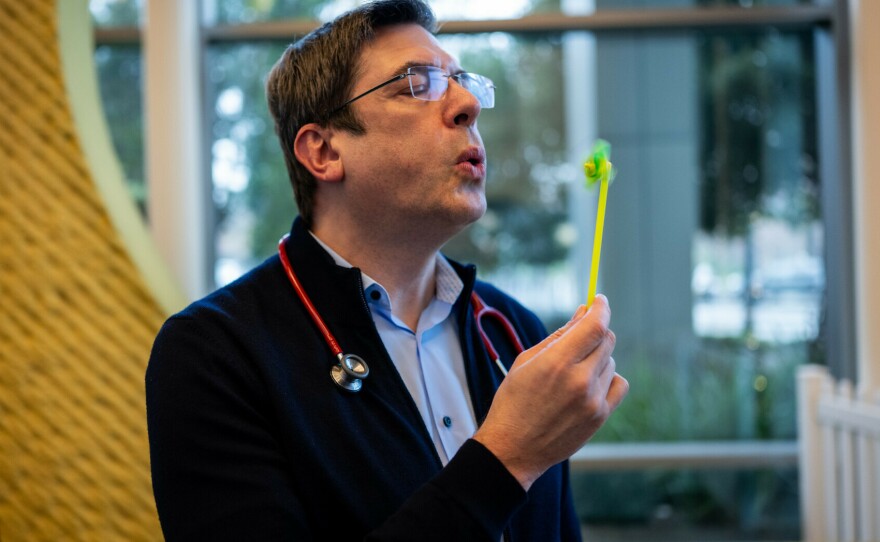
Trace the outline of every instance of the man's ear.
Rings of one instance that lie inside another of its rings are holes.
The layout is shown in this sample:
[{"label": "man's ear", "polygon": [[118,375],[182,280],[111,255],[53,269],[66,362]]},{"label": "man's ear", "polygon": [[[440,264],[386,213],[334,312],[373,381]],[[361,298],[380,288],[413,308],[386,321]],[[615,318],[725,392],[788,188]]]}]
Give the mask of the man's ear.
[{"label": "man's ear", "polygon": [[342,180],[344,172],[341,156],[333,145],[334,129],[323,127],[315,123],[309,123],[300,128],[294,141],[293,147],[294,153],[299,162],[319,181],[328,182],[338,182]]}]

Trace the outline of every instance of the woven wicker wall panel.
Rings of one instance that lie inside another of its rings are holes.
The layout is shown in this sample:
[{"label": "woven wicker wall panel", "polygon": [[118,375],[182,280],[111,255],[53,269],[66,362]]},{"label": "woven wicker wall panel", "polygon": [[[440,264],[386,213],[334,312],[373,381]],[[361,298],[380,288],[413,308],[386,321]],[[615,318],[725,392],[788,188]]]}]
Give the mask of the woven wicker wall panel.
[{"label": "woven wicker wall panel", "polygon": [[148,446],[145,427],[143,377],[151,343],[165,316],[134,265],[113,226],[83,157],[67,100],[60,61],[54,0],[0,0],[0,283],[0,538],[1,542],[57,540],[161,540],[150,484]]}]

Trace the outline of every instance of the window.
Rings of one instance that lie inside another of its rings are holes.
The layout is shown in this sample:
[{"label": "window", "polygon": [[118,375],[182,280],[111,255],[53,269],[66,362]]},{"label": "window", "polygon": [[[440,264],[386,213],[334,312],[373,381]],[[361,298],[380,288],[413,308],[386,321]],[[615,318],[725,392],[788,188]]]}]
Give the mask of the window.
[{"label": "window", "polygon": [[[515,295],[555,329],[585,297],[596,195],[583,188],[581,164],[596,136],[611,140],[618,176],[610,190],[599,288],[612,300],[619,369],[631,380],[631,395],[594,440],[594,447],[627,445],[659,450],[656,462],[625,463],[597,472],[575,461],[572,485],[588,539],[693,540],[778,540],[799,538],[795,432],[794,369],[805,362],[825,362],[827,270],[837,265],[824,259],[828,212],[820,195],[836,180],[822,177],[822,147],[830,136],[819,129],[822,35],[827,35],[832,6],[795,0],[614,0],[519,0],[497,4],[446,0],[430,2],[445,23],[440,40],[468,69],[490,76],[497,84],[497,108],[483,113],[479,122],[489,156],[488,211],[484,218],[448,244],[448,255],[478,264],[481,276]],[[283,161],[265,103],[263,78],[294,34],[353,5],[353,0],[271,1],[205,0],[205,107],[215,224],[215,283],[225,284],[274,252],[277,239],[288,230],[296,210]],[[698,442],[708,459],[690,464],[656,443]],[[131,77],[105,60],[108,89],[131,89]],[[727,446],[742,450],[740,462],[711,463],[713,451]],[[99,46],[95,55],[136,61],[137,54],[114,45],[111,55]],[[144,168],[116,142],[124,161],[137,173]],[[105,95],[109,117],[114,92]],[[738,15],[752,8],[748,23]]]},{"label": "window", "polygon": [[217,219],[215,243],[216,259],[214,274],[216,284],[227,284],[266,257],[275,253],[278,239],[289,230],[297,212],[281,151],[266,104],[264,87],[265,75],[286,47],[286,43],[223,43],[210,46],[207,51],[208,86],[207,93],[213,114],[210,132],[213,138],[211,144],[212,190]]},{"label": "window", "polygon": [[145,213],[147,196],[146,191],[143,144],[142,70],[141,55],[137,28],[140,23],[142,0],[90,0],[89,5],[93,23],[98,30],[95,58],[103,107],[115,149],[119,157],[132,197],[141,209]]}]

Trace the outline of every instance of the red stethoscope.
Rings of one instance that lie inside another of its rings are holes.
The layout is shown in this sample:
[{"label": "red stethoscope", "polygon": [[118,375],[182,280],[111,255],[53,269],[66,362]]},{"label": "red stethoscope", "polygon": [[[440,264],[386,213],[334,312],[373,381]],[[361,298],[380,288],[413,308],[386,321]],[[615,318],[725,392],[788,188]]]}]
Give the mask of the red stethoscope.
[{"label": "red stethoscope", "polygon": [[[337,360],[331,369],[331,377],[336,384],[347,391],[356,392],[362,388],[364,379],[369,375],[369,367],[361,357],[353,354],[345,354],[319,314],[298,279],[284,249],[288,234],[279,241],[278,248],[279,256],[287,276],[296,293]],[[503,375],[507,376],[507,370],[502,363],[499,355],[483,328],[482,318],[486,316],[494,319],[501,325],[512,344],[516,347],[517,355],[524,351],[524,346],[509,319],[501,312],[487,305],[476,292],[472,292],[471,299],[475,321],[485,347],[487,351]]]}]

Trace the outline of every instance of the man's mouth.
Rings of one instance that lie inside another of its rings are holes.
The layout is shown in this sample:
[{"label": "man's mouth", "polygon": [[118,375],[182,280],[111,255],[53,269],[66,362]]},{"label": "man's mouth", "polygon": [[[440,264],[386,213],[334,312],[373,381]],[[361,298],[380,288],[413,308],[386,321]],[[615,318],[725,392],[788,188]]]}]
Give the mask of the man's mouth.
[{"label": "man's mouth", "polygon": [[477,178],[481,178],[485,177],[485,170],[486,158],[484,149],[481,147],[470,147],[459,155],[456,163],[458,168],[464,171],[471,176]]},{"label": "man's mouth", "polygon": [[480,166],[485,164],[485,151],[480,147],[470,147],[459,155],[458,160],[459,163],[463,162],[467,162],[475,166]]}]

